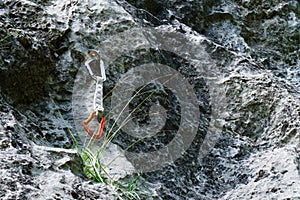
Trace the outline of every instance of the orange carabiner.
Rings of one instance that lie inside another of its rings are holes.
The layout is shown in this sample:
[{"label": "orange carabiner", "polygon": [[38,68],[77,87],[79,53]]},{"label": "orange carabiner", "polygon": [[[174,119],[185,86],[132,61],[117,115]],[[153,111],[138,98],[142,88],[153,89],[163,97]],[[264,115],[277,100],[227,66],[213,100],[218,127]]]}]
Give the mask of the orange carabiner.
[{"label": "orange carabiner", "polygon": [[99,127],[96,135],[88,126],[88,123],[95,117],[97,117],[96,111],[93,111],[88,117],[87,119],[82,122],[84,128],[91,137],[96,138],[96,139],[101,138],[104,127],[105,122],[105,118],[103,114],[102,116],[99,124]]}]

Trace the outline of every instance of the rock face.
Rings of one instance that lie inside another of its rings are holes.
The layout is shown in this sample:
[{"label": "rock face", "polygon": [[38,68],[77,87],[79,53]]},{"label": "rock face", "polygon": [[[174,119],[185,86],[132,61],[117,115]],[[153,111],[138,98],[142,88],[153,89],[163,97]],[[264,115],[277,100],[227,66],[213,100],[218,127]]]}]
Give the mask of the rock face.
[{"label": "rock face", "polygon": [[[1,166],[0,199],[116,199],[115,192],[106,185],[89,181],[84,175],[80,158],[72,148],[73,142],[70,131],[83,140],[79,122],[86,117],[88,100],[93,96],[92,82],[83,67],[87,49],[96,49],[100,51],[107,66],[107,80],[104,85],[104,93],[107,97],[104,102],[107,111],[113,110],[114,90],[124,75],[142,65],[152,62],[170,66],[182,74],[195,92],[200,113],[196,136],[180,157],[163,168],[142,173],[148,184],[155,186],[156,199],[300,199],[300,107],[299,14],[300,6],[298,1],[248,1],[244,0],[216,1],[162,1],[158,0],[144,1],[113,1],[38,0],[22,1],[2,0],[0,4],[0,114],[0,160]],[[134,121],[141,125],[149,125],[151,117],[146,113],[162,109],[167,117],[164,129],[173,131],[159,133],[150,139],[144,140],[131,149],[132,152],[148,152],[163,148],[176,136],[176,131],[181,126],[180,122],[189,112],[181,113],[180,101],[170,88],[162,87],[152,100],[145,103],[143,109],[137,111],[135,116],[145,116]],[[112,149],[125,148],[134,140],[126,128],[122,128],[113,141]],[[79,87],[77,82],[79,73],[86,73],[84,80],[88,82],[87,88]],[[137,106],[146,96],[142,96],[130,102],[131,109]],[[74,93],[82,96],[82,104],[74,99]],[[108,118],[108,127],[112,126],[114,119]],[[126,156],[137,168],[132,157]],[[82,117],[78,111],[86,109]],[[160,86],[149,85],[150,90]],[[209,136],[217,138],[206,140]],[[121,172],[125,165],[120,167]]]}]

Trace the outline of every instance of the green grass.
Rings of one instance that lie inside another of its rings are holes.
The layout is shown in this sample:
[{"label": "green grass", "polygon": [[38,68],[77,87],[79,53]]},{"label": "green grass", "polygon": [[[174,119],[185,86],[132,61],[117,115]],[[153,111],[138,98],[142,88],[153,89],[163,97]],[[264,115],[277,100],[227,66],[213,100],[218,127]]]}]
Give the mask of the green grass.
[{"label": "green grass", "polygon": [[[72,136],[74,144],[73,148],[77,150],[77,152],[81,159],[83,164],[83,171],[86,177],[96,182],[102,183],[113,186],[112,188],[115,188],[115,191],[112,191],[118,199],[144,199],[147,197],[152,196],[149,189],[145,186],[145,180],[142,180],[141,174],[139,173],[136,175],[128,175],[122,179],[114,179],[109,173],[106,169],[117,157],[112,158],[112,159],[106,166],[102,165],[101,160],[101,156],[106,147],[112,140],[114,134],[110,136],[104,136],[104,141],[102,145],[95,154],[93,152],[91,147],[90,147],[95,139],[90,139],[87,146],[85,145],[79,145],[77,137],[73,133],[70,129],[68,133]],[[58,111],[60,116],[62,117],[61,113]]]},{"label": "green grass", "polygon": [[145,180],[142,180],[140,174],[139,174],[133,178],[128,177],[128,178],[126,177],[120,181],[122,188],[120,188],[122,192],[124,195],[125,196],[130,199],[142,199],[142,197],[145,197],[149,196],[148,189],[149,188],[145,188]]},{"label": "green grass", "polygon": [[[112,177],[106,169],[118,158],[121,154],[111,159],[111,161],[104,165],[101,161],[102,154],[110,143],[116,135],[126,124],[132,118],[129,118],[130,114],[134,112],[146,101],[151,97],[156,90],[150,90],[145,92],[141,92],[145,86],[139,89],[138,92],[129,99],[126,105],[120,113],[110,129],[104,134],[103,138],[103,142],[95,154],[94,154],[89,146],[93,146],[96,139],[91,138],[83,143],[85,144],[81,146],[77,144],[77,149],[80,156],[84,164],[83,169],[87,177],[95,181],[107,184],[111,184],[112,186],[116,187],[118,192],[120,193],[128,199],[141,199],[151,195],[145,185],[145,180],[141,181],[142,178],[140,173],[133,177],[129,176],[122,179],[117,180]],[[116,130],[112,130],[116,126],[116,122],[120,117],[123,113],[125,109],[134,98],[145,93],[149,93],[147,98],[140,102],[138,106],[134,108],[128,116]],[[123,150],[126,151],[133,146],[138,142],[142,140],[142,138],[133,143]],[[117,195],[119,199],[123,198],[119,195]],[[72,133],[72,137],[75,138],[75,137]]]},{"label": "green grass", "polygon": [[101,154],[100,152],[93,154],[89,148],[80,148],[78,152],[83,162],[83,169],[86,176],[90,179],[94,181],[102,183],[112,186],[117,189],[113,193],[120,199],[122,199],[125,197],[128,199],[143,199],[147,197],[151,196],[149,190],[145,185],[145,180],[142,180],[141,173],[134,176],[130,175],[126,177],[119,179],[115,179],[111,176],[103,165],[102,165],[100,160]]},{"label": "green grass", "polygon": [[[73,148],[76,149],[83,163],[83,171],[86,177],[94,181],[102,183],[113,186],[117,190],[113,193],[120,199],[126,198],[127,199],[144,199],[147,197],[152,196],[149,189],[145,185],[146,180],[142,180],[141,173],[139,173],[136,175],[127,175],[126,177],[119,179],[115,179],[108,173],[107,169],[121,154],[112,158],[106,165],[102,164],[101,161],[102,154],[110,143],[116,135],[130,119],[128,114],[128,116],[116,130],[112,130],[116,126],[116,122],[114,122],[111,128],[104,133],[101,139],[103,141],[101,145],[96,152],[93,152],[92,148],[96,141],[98,142],[98,140],[91,137],[82,129],[81,134],[86,135],[86,139],[82,145],[79,144],[80,139],[69,129],[68,131],[72,138],[74,143]],[[148,98],[146,98],[134,109],[130,112],[133,112],[139,108],[156,90],[148,91],[149,93]],[[139,95],[145,94],[139,92],[145,87],[143,87],[127,102],[126,106],[128,106],[131,100],[132,100]],[[138,142],[142,140],[142,138],[133,143],[123,150],[124,152],[133,146]],[[120,118],[121,114],[125,111],[125,107],[117,117],[116,121]],[[60,118],[64,121],[62,114],[58,111]],[[53,103],[55,103],[53,99]]]},{"label": "green grass", "polygon": [[[82,129],[81,134],[86,135],[84,143],[79,145],[80,137],[75,135],[70,129],[68,131],[72,138],[74,143],[73,148],[77,150],[78,154],[82,160],[83,164],[83,171],[88,178],[94,181],[106,184],[112,186],[112,188],[115,188],[114,193],[118,199],[144,199],[148,197],[153,196],[150,191],[146,186],[146,181],[142,177],[142,172],[135,174],[127,175],[122,178],[116,179],[109,174],[108,168],[121,154],[118,155],[112,158],[109,162],[105,164],[101,162],[102,155],[105,150],[112,141],[115,136],[119,133],[123,126],[125,126],[128,121],[133,119],[129,115],[133,113],[142,106],[142,104],[150,98],[158,89],[155,89],[142,92],[142,90],[148,85],[143,85],[126,103],[126,104],[115,120],[110,129],[106,130],[103,134],[101,139],[102,143],[95,153],[92,149],[96,142],[99,143],[99,140],[91,137]],[[116,124],[120,117],[123,113],[132,100],[140,95],[145,95],[146,93],[147,97],[135,107],[123,122],[117,128]],[[128,146],[122,153],[126,152],[129,148],[133,147],[136,143],[140,142],[144,138],[140,138]],[[62,114],[58,111],[61,119],[64,120]],[[109,116],[112,111],[110,111],[106,116],[107,119]],[[112,130],[116,127],[116,130]],[[55,103],[53,99],[53,103]]]}]

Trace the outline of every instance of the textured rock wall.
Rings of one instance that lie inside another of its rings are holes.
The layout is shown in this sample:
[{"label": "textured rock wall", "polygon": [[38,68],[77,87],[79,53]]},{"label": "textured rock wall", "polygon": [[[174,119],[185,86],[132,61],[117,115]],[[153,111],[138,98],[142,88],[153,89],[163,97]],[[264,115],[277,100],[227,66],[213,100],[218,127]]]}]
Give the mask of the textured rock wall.
[{"label": "textured rock wall", "polygon": [[[115,198],[111,188],[87,180],[81,170],[82,165],[75,151],[71,150],[72,142],[68,129],[78,134],[73,121],[72,106],[72,96],[74,80],[78,70],[83,64],[85,51],[90,48],[98,48],[100,43],[114,35],[139,26],[154,27],[163,31],[167,26],[171,31],[183,33],[187,38],[198,38],[202,47],[208,53],[222,75],[218,81],[219,87],[224,87],[227,100],[223,126],[217,129],[220,138],[210,153],[201,158],[203,135],[198,134],[188,151],[180,159],[161,170],[142,174],[148,182],[156,185],[157,199],[273,199],[300,199],[300,163],[299,126],[300,120],[299,67],[299,2],[293,0],[284,2],[278,1],[162,1],[158,0],[144,1],[73,1],[40,0],[22,1],[5,0],[0,2],[0,114],[1,118],[0,131],[0,161],[1,165],[0,192],[0,199],[110,199]],[[154,58],[167,64],[172,59],[172,55],[157,56],[157,51],[142,54],[129,54],[121,58],[120,62],[138,65],[140,61]],[[124,70],[116,64],[116,71],[109,71],[109,79],[104,88],[107,94]],[[191,77],[197,76],[182,62],[181,72]],[[124,138],[117,138],[115,144],[124,145]],[[202,85],[193,85],[204,93],[206,88]],[[198,101],[207,107],[205,101]],[[183,61],[177,58],[174,63]],[[142,42],[148,42],[146,37]]]}]

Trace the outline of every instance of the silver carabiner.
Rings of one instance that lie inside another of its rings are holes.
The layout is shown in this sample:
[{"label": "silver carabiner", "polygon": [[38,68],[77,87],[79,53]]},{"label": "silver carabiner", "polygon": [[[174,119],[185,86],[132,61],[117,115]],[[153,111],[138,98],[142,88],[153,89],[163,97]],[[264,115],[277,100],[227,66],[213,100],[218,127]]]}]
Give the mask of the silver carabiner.
[{"label": "silver carabiner", "polygon": [[105,69],[104,64],[101,58],[99,53],[95,50],[91,49],[89,50],[88,51],[88,57],[85,63],[85,65],[87,68],[90,75],[94,80],[99,81],[100,81],[104,82],[106,79]]},{"label": "silver carabiner", "polygon": [[95,50],[92,49],[88,50],[88,52],[87,59],[85,63],[86,66],[90,75],[96,82],[94,98],[93,106],[94,104],[94,111],[98,112],[96,113],[101,113],[104,111],[103,102],[103,83],[106,79],[105,69],[104,64],[101,58],[99,53]]}]

